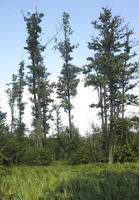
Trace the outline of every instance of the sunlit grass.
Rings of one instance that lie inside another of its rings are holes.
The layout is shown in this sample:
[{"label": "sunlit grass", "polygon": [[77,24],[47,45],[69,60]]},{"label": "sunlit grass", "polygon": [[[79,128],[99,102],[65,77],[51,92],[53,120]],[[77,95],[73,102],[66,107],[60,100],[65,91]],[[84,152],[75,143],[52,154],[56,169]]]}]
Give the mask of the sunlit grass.
[{"label": "sunlit grass", "polygon": [[17,199],[26,200],[75,200],[80,199],[85,200],[104,199],[108,200],[113,199],[124,199],[124,195],[126,200],[137,200],[137,195],[139,195],[138,189],[139,187],[139,163],[111,164],[113,165],[103,164],[88,164],[84,165],[70,166],[62,162],[56,162],[52,165],[47,167],[43,166],[42,167],[20,166],[11,168],[11,173],[0,177],[0,200],[19,200]]}]

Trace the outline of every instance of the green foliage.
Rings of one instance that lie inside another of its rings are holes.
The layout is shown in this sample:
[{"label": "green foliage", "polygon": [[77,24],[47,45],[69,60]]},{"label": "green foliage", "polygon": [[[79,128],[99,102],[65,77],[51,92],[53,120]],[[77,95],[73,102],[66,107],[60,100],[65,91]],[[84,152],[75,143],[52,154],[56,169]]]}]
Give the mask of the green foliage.
[{"label": "green foliage", "polygon": [[107,142],[108,138],[106,137],[104,138],[102,135],[102,130],[97,126],[93,124],[92,125],[92,132],[87,134],[86,139],[87,144],[91,157],[91,161],[96,163],[97,162],[107,162],[108,159],[107,158],[108,151],[105,147],[105,151],[103,148],[103,145],[104,139],[106,140],[105,143]]},{"label": "green foliage", "polygon": [[7,175],[10,171],[10,170],[5,167],[4,164],[5,161],[8,161],[8,159],[4,154],[4,149],[0,148],[0,177],[3,176]]},{"label": "green foliage", "polygon": [[[133,32],[123,28],[123,20],[118,16],[112,16],[111,9],[103,8],[103,12],[100,15],[97,21],[92,22],[93,26],[99,33],[97,37],[92,37],[92,39],[88,44],[88,48],[94,51],[93,57],[88,57],[89,64],[84,67],[84,72],[86,75],[85,86],[93,86],[98,92],[98,100],[97,104],[91,104],[91,107],[95,107],[99,109],[99,115],[101,118],[102,124],[101,128],[92,125],[92,131],[89,136],[81,137],[79,131],[72,122],[73,118],[71,112],[73,108],[72,102],[72,98],[76,96],[79,80],[78,75],[81,70],[80,68],[72,64],[73,57],[71,55],[78,45],[71,45],[71,39],[72,31],[69,20],[70,18],[69,14],[64,12],[62,22],[63,40],[57,43],[56,47],[59,51],[63,60],[63,65],[57,86],[57,92],[58,96],[61,100],[60,105],[54,105],[51,111],[49,106],[53,101],[51,98],[55,84],[50,84],[48,78],[49,74],[44,65],[42,54],[46,47],[42,45],[40,38],[42,31],[40,24],[42,20],[43,14],[36,12],[32,14],[30,13],[24,18],[26,25],[28,35],[25,48],[29,54],[30,65],[26,66],[29,70],[26,82],[24,78],[24,62],[22,61],[17,75],[12,75],[12,81],[7,91],[8,97],[8,101],[11,111],[11,135],[9,129],[5,122],[6,120],[6,113],[0,112],[0,174],[3,174],[4,167],[16,165],[46,166],[51,164],[55,160],[66,160],[69,164],[74,165],[92,162],[107,162],[109,153],[109,161],[112,162],[114,157],[114,162],[137,162],[139,159],[139,117],[135,116],[130,119],[124,117],[125,109],[125,105],[138,105],[138,96],[128,92],[136,86],[133,80],[138,69],[138,63],[131,63],[136,54],[132,52],[132,46],[130,43],[130,36],[132,36]],[[113,173],[113,171],[107,174],[99,173],[100,183],[95,179],[97,175],[86,175],[80,178],[81,173],[67,181],[64,177],[59,184],[54,189],[59,193],[55,195],[54,190],[44,192],[49,200],[52,196],[58,199],[80,199],[84,198],[91,199],[92,195],[91,188],[93,186],[94,199],[102,199],[106,192],[107,199],[116,198],[111,189],[107,193],[105,185],[112,183],[111,175],[114,177],[113,187],[118,187],[117,182],[120,173]],[[26,83],[31,94],[33,123],[34,129],[29,136],[25,136],[26,127],[22,120],[24,112],[25,104],[22,100],[24,88]],[[50,127],[49,122],[52,118],[52,110],[56,110],[56,134],[47,138],[46,136],[49,132]],[[68,113],[69,127],[64,127],[61,120],[60,111],[61,106]],[[19,195],[15,192],[10,194],[7,198],[14,199],[22,199],[23,195]],[[19,119],[16,118],[15,109],[17,106]],[[87,187],[82,195],[84,183]],[[99,193],[101,188],[102,194]],[[120,197],[123,198],[122,192]],[[58,176],[56,171],[55,175]],[[102,176],[104,180],[101,180]]]},{"label": "green foliage", "polygon": [[0,109],[0,135],[5,134],[7,134],[9,130],[9,128],[6,124],[6,113],[3,113]]},{"label": "green foliage", "polygon": [[43,165],[46,166],[51,164],[53,160],[53,156],[54,157],[52,152],[49,152],[51,151],[47,148],[45,148],[38,150],[35,146],[33,147],[28,146],[28,150],[27,148],[23,157],[23,163],[24,165],[39,166]]},{"label": "green foliage", "polygon": [[91,158],[89,150],[87,147],[87,145],[80,141],[79,145],[78,143],[78,149],[77,147],[76,151],[72,152],[70,156],[69,157],[69,164],[75,165],[79,164],[83,164],[88,163],[92,161]]},{"label": "green foliage", "polygon": [[39,151],[40,159],[40,165],[46,166],[51,164],[54,158],[54,155],[52,151],[51,153],[51,150],[46,147],[44,148]]},{"label": "green foliage", "polygon": [[15,115],[16,99],[17,101],[18,91],[18,86],[17,79],[17,75],[13,74],[12,77],[12,83],[8,84],[10,86],[6,91],[6,92],[8,96],[8,103],[10,108],[11,116],[11,132],[12,134],[15,129],[17,124],[17,119]]},{"label": "green foliage", "polygon": [[18,77],[17,84],[17,106],[19,115],[18,124],[19,127],[23,126],[22,118],[23,118],[24,111],[25,107],[25,103],[23,101],[23,94],[24,88],[26,84],[25,82],[25,78],[24,75],[25,77],[24,69],[25,71],[24,66],[24,61],[21,61],[19,65],[20,66],[18,72],[17,79]]},{"label": "green foliage", "polygon": [[5,150],[1,149],[0,150],[0,166],[2,166],[5,160],[9,160],[8,159],[4,154],[3,151]]},{"label": "green foliage", "polygon": [[[85,86],[93,86],[98,92],[98,100],[97,104],[92,103],[91,107],[99,108],[99,114],[101,118],[102,126],[102,136],[104,137],[103,144],[103,150],[106,151],[109,147],[109,160],[110,164],[113,160],[114,150],[114,145],[116,141],[115,128],[114,123],[115,119],[120,118],[124,118],[125,110],[125,106],[128,105],[138,104],[138,96],[128,92],[132,89],[137,85],[137,81],[135,80],[135,76],[137,72],[138,67],[138,63],[131,62],[136,55],[133,51],[133,46],[130,41],[134,31],[130,31],[126,25],[126,29],[123,20],[118,16],[112,16],[112,10],[107,8],[103,8],[98,19],[92,22],[94,29],[98,32],[97,36],[92,36],[91,40],[88,44],[88,48],[93,51],[93,57],[88,57],[87,59],[90,63],[84,67],[83,71],[86,76],[85,81]],[[106,136],[108,139],[107,143],[105,140]]]},{"label": "green foliage", "polygon": [[4,153],[8,159],[8,160],[4,162],[4,165],[7,166],[14,164],[19,165],[24,162],[22,160],[22,159],[25,152],[26,146],[27,148],[27,143],[26,138],[22,138],[22,141],[20,141],[16,138],[11,138],[10,136],[8,139],[7,137],[7,142],[4,148]]},{"label": "green foliage", "polygon": [[129,143],[128,142],[122,146],[118,146],[118,144],[115,149],[115,156],[114,160],[117,162],[118,161],[123,163],[124,162],[135,162],[139,160],[139,140],[137,141],[138,140],[134,140]]},{"label": "green foliage", "polygon": [[[78,176],[67,183],[62,183],[60,188],[59,189],[63,195],[65,192],[67,197],[70,197],[64,199],[79,199],[83,200],[85,199],[90,200],[94,199],[98,200],[99,199],[103,200],[120,199],[136,199],[138,195],[137,185],[136,185],[134,189],[133,184],[131,188],[131,189],[133,193],[125,190],[131,187],[129,183],[131,179],[136,184],[137,184],[137,179],[135,176],[129,175],[127,174],[129,173],[120,174],[122,173],[116,172],[107,171],[101,173],[97,176],[96,176],[92,174],[82,175],[84,176]],[[137,175],[138,178],[139,176],[139,175]],[[125,185],[124,186],[124,187],[121,186]]]},{"label": "green foliage", "polygon": [[16,129],[14,131],[14,135],[17,136],[17,137],[23,139],[21,138],[25,136],[25,129],[26,131],[25,124],[21,122],[20,122]]},{"label": "green foliage", "polygon": [[67,132],[63,131],[59,134],[60,135],[53,140],[54,142],[53,146],[54,144],[55,159],[58,160],[64,160],[68,158],[69,144],[69,136],[65,133]]},{"label": "green foliage", "polygon": [[71,111],[73,107],[72,102],[71,104],[71,99],[76,96],[77,92],[77,87],[79,83],[80,80],[77,77],[77,76],[81,70],[79,67],[74,66],[71,62],[73,58],[71,55],[71,54],[76,47],[77,49],[77,46],[71,44],[70,37],[71,36],[73,32],[70,26],[69,18],[70,18],[69,14],[65,12],[63,14],[62,23],[63,21],[62,27],[63,35],[64,39],[56,45],[56,47],[59,51],[64,62],[63,65],[61,72],[57,85],[57,89],[58,99],[59,97],[61,101],[61,105],[68,114],[69,125],[70,133],[70,138],[72,137],[71,133],[72,123],[72,118]]},{"label": "green foliage", "polygon": [[0,164],[3,164],[4,166],[19,165],[49,165],[54,160],[55,156],[54,157],[54,152],[50,146],[52,143],[42,149],[39,150],[34,142],[31,138],[23,137],[25,136],[20,136],[20,133],[17,132],[17,135],[13,137],[10,136],[12,135],[8,135],[4,136],[5,135],[0,136],[0,150],[1,148],[0,155]]},{"label": "green foliage", "polygon": [[115,148],[115,155],[114,159],[115,161],[126,162],[134,162],[138,160],[139,160],[139,135],[138,131],[136,131],[138,128],[136,119],[138,118],[134,117],[130,119],[129,118],[119,119],[118,118],[115,122],[115,134],[117,138],[117,144]]},{"label": "green foliage", "polygon": [[32,96],[31,100],[33,104],[32,109],[33,122],[32,124],[37,134],[37,138],[36,136],[38,148],[42,148],[43,144],[42,140],[43,136],[44,135],[48,134],[49,126],[48,120],[51,118],[49,107],[48,107],[52,100],[50,96],[53,91],[53,89],[52,84],[49,83],[48,78],[49,74],[47,71],[46,67],[44,66],[42,54],[44,51],[46,46],[41,45],[41,41],[40,38],[42,31],[42,29],[40,25],[41,21],[42,21],[43,13],[38,13],[37,10],[34,14],[28,13],[27,17],[24,17],[26,24],[28,35],[26,42],[27,46],[24,48],[28,51],[31,64],[27,66],[29,70],[27,78],[27,82],[29,91],[32,95]]},{"label": "green foliage", "polygon": [[24,165],[35,166],[40,165],[40,160],[38,151],[36,146],[28,146],[25,151],[25,153],[23,157],[23,163]]},{"label": "green foliage", "polygon": [[19,200],[17,199],[28,200],[32,199],[35,200],[75,200],[79,199],[84,200],[99,200],[97,199],[106,200],[125,200],[137,200],[139,193],[138,189],[139,169],[139,163],[133,164],[134,163],[118,164],[111,165],[103,164],[89,164],[74,166],[69,166],[60,162],[58,162],[48,167],[17,167],[11,168],[11,174],[8,174],[5,176],[0,177],[0,198],[3,199],[9,200],[13,198],[13,200]]},{"label": "green foliage", "polygon": [[[23,93],[25,84],[24,75],[24,63],[23,61],[18,65],[20,65],[18,75],[13,74],[12,79],[12,83],[7,84],[10,86],[6,91],[8,96],[8,101],[11,112],[11,133],[14,134],[14,131],[22,133],[23,136],[24,134],[25,129],[25,125],[22,121],[23,113],[24,115],[25,103],[23,101]],[[15,110],[18,109],[18,120],[15,116]]]}]

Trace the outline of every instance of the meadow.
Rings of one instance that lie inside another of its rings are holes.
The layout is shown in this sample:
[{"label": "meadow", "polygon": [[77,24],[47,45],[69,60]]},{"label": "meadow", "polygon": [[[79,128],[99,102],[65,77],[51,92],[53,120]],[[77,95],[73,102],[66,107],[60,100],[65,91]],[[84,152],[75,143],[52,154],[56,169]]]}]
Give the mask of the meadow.
[{"label": "meadow", "polygon": [[1,173],[0,178],[0,200],[80,200],[138,200],[139,196],[139,163],[109,164],[86,164],[71,166],[63,162],[55,162],[50,166],[18,166],[10,167],[6,173]]}]

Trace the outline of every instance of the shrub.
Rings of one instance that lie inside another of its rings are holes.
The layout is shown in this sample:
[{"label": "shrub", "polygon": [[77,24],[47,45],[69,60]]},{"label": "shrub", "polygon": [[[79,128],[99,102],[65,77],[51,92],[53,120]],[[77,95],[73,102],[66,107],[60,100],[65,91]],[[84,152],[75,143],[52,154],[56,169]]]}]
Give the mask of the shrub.
[{"label": "shrub", "polygon": [[84,142],[80,142],[80,144],[79,144],[77,149],[71,153],[70,157],[69,158],[69,164],[75,165],[78,164],[85,164],[91,162],[91,158],[90,153],[85,143]]},{"label": "shrub", "polygon": [[32,148],[32,146],[28,146],[28,147],[25,152],[23,158],[23,163],[26,165],[40,165],[40,161],[39,154],[37,148],[33,146]]},{"label": "shrub", "polygon": [[51,164],[53,160],[54,157],[52,152],[47,148],[43,148],[39,150],[38,151],[37,147],[34,146],[34,147],[29,146],[25,153],[24,157],[23,158],[23,163],[26,165],[30,165],[35,166],[35,165],[39,166],[42,165],[46,165],[46,166]]},{"label": "shrub", "polygon": [[45,165],[46,166],[51,164],[54,159],[54,154],[49,150],[51,149],[49,149],[45,147],[46,148],[44,148],[39,151],[40,165]]},{"label": "shrub", "polygon": [[135,161],[139,160],[139,147],[136,142],[133,141],[129,143],[128,142],[122,146],[116,146],[115,152],[115,156],[114,159],[117,163],[117,161],[124,163],[122,162],[137,162]]}]

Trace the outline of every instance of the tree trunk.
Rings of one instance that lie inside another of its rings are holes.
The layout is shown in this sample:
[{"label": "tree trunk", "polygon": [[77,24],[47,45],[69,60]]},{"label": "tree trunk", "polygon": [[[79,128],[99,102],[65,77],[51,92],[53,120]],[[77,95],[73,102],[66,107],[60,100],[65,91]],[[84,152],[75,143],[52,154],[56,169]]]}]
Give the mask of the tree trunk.
[{"label": "tree trunk", "polygon": [[124,100],[125,96],[125,92],[124,83],[123,84],[122,93],[123,97],[122,104],[122,119],[124,119],[125,105],[124,106],[125,98]]},{"label": "tree trunk", "polygon": [[103,149],[106,150],[107,146],[106,138],[107,136],[107,106],[106,102],[107,102],[106,98],[107,94],[106,89],[106,84],[104,84],[104,96],[103,94],[104,98],[103,96],[104,100],[104,131],[103,129],[104,133],[103,137],[104,135],[103,140]]},{"label": "tree trunk", "polygon": [[114,147],[112,142],[111,140],[109,147],[109,157],[108,162],[109,164],[113,163],[114,149]]},{"label": "tree trunk", "polygon": [[44,105],[43,108],[43,114],[42,112],[43,117],[42,121],[43,129],[43,133],[45,138],[46,138],[47,132],[47,128],[46,119],[47,121],[46,116],[46,105]]},{"label": "tree trunk", "polygon": [[37,115],[36,126],[37,130],[38,142],[38,148],[42,148],[43,147],[42,134],[42,116],[41,109],[40,94],[39,96],[40,92],[40,81],[38,76],[37,81]]},{"label": "tree trunk", "polygon": [[11,109],[11,135],[13,133],[14,125],[14,112],[12,108]]},{"label": "tree trunk", "polygon": [[[68,113],[69,127],[70,138],[72,138],[72,128],[71,115],[71,110],[70,106],[71,108],[70,103],[69,101],[69,108]],[[69,100],[70,102],[70,97]]]},{"label": "tree trunk", "polygon": [[[33,81],[34,96],[33,94],[34,98],[35,112],[36,127],[37,141],[37,145],[38,149],[42,148],[43,147],[42,138],[42,127],[41,129],[42,123],[41,108],[41,106],[39,97],[38,93],[39,95],[39,82],[38,84],[37,91],[37,95],[36,92],[36,87],[35,76],[35,72],[33,72],[34,82]],[[37,82],[38,82],[38,78],[37,77]]]},{"label": "tree trunk", "polygon": [[38,148],[42,148],[43,147],[42,136],[42,130],[41,126],[42,124],[41,111],[40,102],[38,98],[38,110],[36,124],[37,138],[37,142]]},{"label": "tree trunk", "polygon": [[[109,142],[109,159],[108,163],[112,163],[113,162],[114,152],[114,140],[113,142],[114,136],[114,101],[111,96],[110,104],[110,127]],[[111,95],[113,94],[111,89]]]},{"label": "tree trunk", "polygon": [[106,100],[106,87],[104,84],[104,91],[102,91],[102,87],[100,85],[100,94],[99,94],[101,109],[101,114],[102,128],[102,135],[103,139],[102,144],[103,142],[102,147],[105,152],[107,146],[106,142],[107,128],[107,115]]}]

